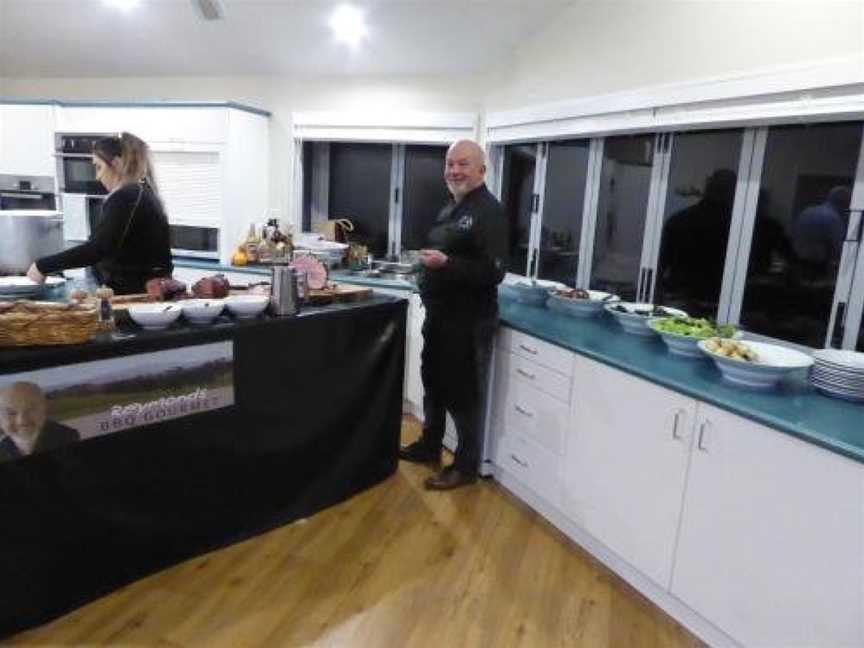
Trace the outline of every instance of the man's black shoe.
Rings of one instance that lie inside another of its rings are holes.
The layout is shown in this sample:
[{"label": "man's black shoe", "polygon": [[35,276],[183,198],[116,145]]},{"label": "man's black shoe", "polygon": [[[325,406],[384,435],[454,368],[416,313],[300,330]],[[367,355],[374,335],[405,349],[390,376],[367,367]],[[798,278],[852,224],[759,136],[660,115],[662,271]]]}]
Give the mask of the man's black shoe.
[{"label": "man's black shoe", "polygon": [[465,473],[451,465],[446,467],[437,474],[429,477],[424,482],[425,488],[429,490],[448,490],[475,483],[477,480],[477,475],[473,473]]},{"label": "man's black shoe", "polygon": [[421,441],[417,441],[406,446],[401,447],[399,451],[399,458],[406,461],[417,463],[421,463],[440,464],[441,460],[441,450],[431,450]]}]

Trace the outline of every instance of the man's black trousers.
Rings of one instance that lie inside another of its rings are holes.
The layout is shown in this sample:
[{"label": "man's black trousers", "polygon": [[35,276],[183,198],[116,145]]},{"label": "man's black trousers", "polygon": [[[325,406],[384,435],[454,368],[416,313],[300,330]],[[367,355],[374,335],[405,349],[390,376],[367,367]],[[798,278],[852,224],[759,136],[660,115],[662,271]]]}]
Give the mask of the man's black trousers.
[{"label": "man's black trousers", "polygon": [[421,358],[421,372],[424,389],[424,423],[422,441],[431,449],[440,450],[445,431],[446,412],[450,412],[459,438],[453,466],[465,474],[477,474],[479,467],[490,360],[494,338],[498,323],[497,314],[483,315],[467,315],[441,308],[427,308],[423,329],[424,345]]}]

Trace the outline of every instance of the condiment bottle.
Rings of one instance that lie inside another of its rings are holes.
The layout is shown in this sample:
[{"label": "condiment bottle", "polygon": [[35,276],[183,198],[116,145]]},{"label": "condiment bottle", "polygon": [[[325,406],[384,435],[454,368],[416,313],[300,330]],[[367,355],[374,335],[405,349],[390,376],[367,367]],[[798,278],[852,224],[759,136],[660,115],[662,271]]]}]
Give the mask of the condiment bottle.
[{"label": "condiment bottle", "polygon": [[248,262],[253,263],[258,262],[259,258],[259,254],[258,252],[261,241],[256,232],[255,224],[250,224],[249,234],[248,235],[245,244],[247,260]]},{"label": "condiment bottle", "polygon": [[104,285],[95,290],[97,318],[104,328],[113,328],[115,323],[113,308],[111,303],[111,299],[114,295],[114,291],[110,288]]}]

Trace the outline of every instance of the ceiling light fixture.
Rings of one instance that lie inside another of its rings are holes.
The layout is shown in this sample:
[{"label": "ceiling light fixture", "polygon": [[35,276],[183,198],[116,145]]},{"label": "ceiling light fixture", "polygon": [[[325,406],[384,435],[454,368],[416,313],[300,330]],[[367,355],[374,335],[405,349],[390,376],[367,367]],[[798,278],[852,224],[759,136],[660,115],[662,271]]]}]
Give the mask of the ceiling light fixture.
[{"label": "ceiling light fixture", "polygon": [[357,46],[368,34],[364,19],[363,13],[358,9],[350,5],[341,5],[334,12],[329,22],[337,41],[345,43],[352,47]]},{"label": "ceiling light fixture", "polygon": [[103,0],[104,3],[124,11],[129,11],[135,8],[140,4],[140,0]]}]

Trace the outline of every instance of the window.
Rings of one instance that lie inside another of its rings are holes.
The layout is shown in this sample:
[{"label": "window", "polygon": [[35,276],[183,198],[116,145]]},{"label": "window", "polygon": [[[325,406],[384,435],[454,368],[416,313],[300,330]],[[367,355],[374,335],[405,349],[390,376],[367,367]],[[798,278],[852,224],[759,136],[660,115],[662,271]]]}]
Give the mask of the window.
[{"label": "window", "polygon": [[402,209],[401,246],[402,250],[417,250],[426,246],[426,237],[441,210],[447,203],[451,197],[444,180],[444,166],[447,148],[440,146],[407,145],[405,149],[404,198]]},{"label": "window", "polygon": [[508,217],[510,236],[508,270],[513,273],[529,275],[528,255],[531,238],[532,214],[534,210],[535,178],[537,163],[537,144],[528,145],[507,145],[504,151],[501,199]]},{"label": "window", "polygon": [[304,142],[302,152],[302,162],[303,184],[302,189],[304,199],[302,203],[302,220],[301,225],[302,231],[311,231],[312,227],[312,206],[313,176],[314,144],[311,142]]},{"label": "window", "polygon": [[709,131],[674,135],[663,217],[653,303],[680,308],[693,317],[717,317],[732,215],[743,131]]},{"label": "window", "polygon": [[848,219],[848,211],[861,144],[861,123],[834,123],[817,125],[772,127],[768,130],[753,226],[740,321],[745,328],[757,333],[815,347],[821,347],[825,344]]},{"label": "window", "polygon": [[590,140],[574,140],[549,143],[545,174],[545,186],[539,243],[539,278],[557,281],[571,285],[575,284],[579,261],[579,255],[590,144]]},{"label": "window", "polygon": [[651,182],[655,135],[645,135],[614,137],[605,139],[597,207],[590,288],[616,293],[625,301],[635,301],[637,292],[648,201]]},{"label": "window", "polygon": [[444,160],[447,148],[443,145],[412,145],[342,142],[303,143],[303,180],[302,223],[303,231],[318,231],[324,220],[346,218],[355,225],[349,241],[367,246],[370,254],[379,259],[398,255],[401,250],[418,249],[424,246],[427,233],[441,209],[450,197],[443,179]]},{"label": "window", "polygon": [[329,200],[329,218],[334,219],[347,218],[354,224],[351,240],[368,246],[370,253],[379,258],[388,255],[388,244],[390,212],[390,189],[392,146],[388,144],[335,143],[330,145]]}]

